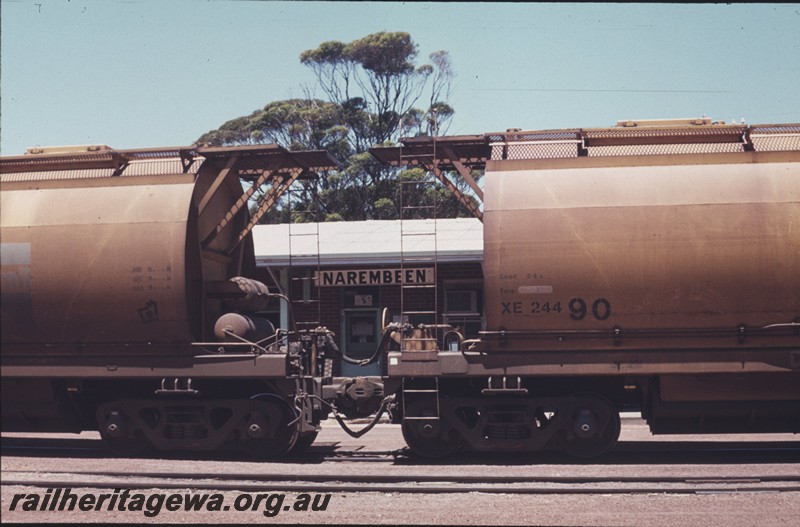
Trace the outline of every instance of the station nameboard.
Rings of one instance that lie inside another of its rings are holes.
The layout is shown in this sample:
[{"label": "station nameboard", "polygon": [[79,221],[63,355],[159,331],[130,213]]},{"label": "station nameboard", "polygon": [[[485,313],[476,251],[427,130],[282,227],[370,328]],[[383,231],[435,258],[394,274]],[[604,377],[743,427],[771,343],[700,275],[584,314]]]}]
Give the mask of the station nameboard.
[{"label": "station nameboard", "polygon": [[392,269],[332,270],[322,271],[315,276],[316,286],[362,286],[385,285],[430,284],[435,284],[434,268],[394,268]]}]

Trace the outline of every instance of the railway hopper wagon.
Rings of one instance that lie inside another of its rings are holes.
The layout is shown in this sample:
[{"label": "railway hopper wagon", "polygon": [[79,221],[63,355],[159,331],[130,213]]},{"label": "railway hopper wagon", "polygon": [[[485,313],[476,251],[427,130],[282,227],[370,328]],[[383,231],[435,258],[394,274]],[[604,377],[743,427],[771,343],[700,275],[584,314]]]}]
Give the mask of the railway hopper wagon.
[{"label": "railway hopper wagon", "polygon": [[[371,153],[387,165],[424,167],[443,180],[448,169],[472,182],[472,169],[485,169],[483,188],[475,187],[475,196],[483,199],[482,211],[474,198],[460,197],[484,223],[484,329],[477,339],[463,340],[455,328],[394,322],[385,324],[397,347],[388,352],[387,391],[396,390],[399,411],[395,415],[411,448],[424,456],[442,456],[461,448],[480,450],[560,449],[578,456],[598,456],[612,447],[620,434],[620,408],[640,411],[654,433],[800,432],[800,125],[726,125],[700,119],[683,121],[623,122],[612,128],[506,132],[474,136],[405,138],[398,147],[374,148]],[[458,337],[457,347],[445,346],[442,339]]]},{"label": "railway hopper wagon", "polygon": [[[134,454],[147,448],[211,450],[232,444],[260,456],[278,455],[311,443],[327,410],[318,403],[326,347],[313,331],[303,334],[276,331],[260,313],[280,296],[252,278],[255,267],[250,230],[271,203],[295,180],[338,166],[325,152],[290,152],[276,145],[221,148],[189,147],[118,151],[104,146],[28,150],[27,155],[1,158],[2,290],[2,425],[4,431],[75,432],[98,429],[105,443],[117,453]],[[268,189],[261,207],[251,217],[247,202],[260,187]]]}]

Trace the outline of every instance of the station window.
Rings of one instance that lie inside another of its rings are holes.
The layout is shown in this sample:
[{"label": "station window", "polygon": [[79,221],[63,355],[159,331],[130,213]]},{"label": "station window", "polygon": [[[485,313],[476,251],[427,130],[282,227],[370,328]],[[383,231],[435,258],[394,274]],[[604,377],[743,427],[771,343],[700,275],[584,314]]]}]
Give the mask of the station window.
[{"label": "station window", "polygon": [[467,338],[476,338],[482,327],[482,284],[478,281],[454,281],[445,283],[443,314],[444,322],[456,328]]},{"label": "station window", "polygon": [[455,315],[455,314],[466,315],[480,315],[477,305],[477,291],[473,290],[448,290],[445,294],[445,313]]}]

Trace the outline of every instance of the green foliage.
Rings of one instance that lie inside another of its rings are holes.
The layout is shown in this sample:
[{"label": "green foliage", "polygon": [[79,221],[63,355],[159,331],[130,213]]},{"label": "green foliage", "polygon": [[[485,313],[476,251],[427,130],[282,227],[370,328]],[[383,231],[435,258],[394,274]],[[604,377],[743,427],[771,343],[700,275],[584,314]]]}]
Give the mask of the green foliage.
[{"label": "green foliage", "polygon": [[315,63],[327,63],[346,62],[349,58],[346,49],[346,45],[340,42],[335,41],[323,42],[316,50],[308,50],[302,53],[300,57],[301,63],[308,65]]},{"label": "green foliage", "polygon": [[417,46],[413,42],[409,34],[404,32],[391,33],[381,32],[366,36],[349,44],[345,49],[350,59],[359,64],[366,70],[370,71],[379,76],[394,77],[411,74],[415,71],[413,60],[417,54]]},{"label": "green foliage", "polygon": [[239,117],[226,122],[219,128],[201,136],[195,143],[216,146],[226,146],[250,144],[278,143],[291,150],[311,149],[326,150],[336,157],[347,157],[351,151],[347,139],[349,131],[344,119],[342,109],[339,105],[315,99],[292,99],[273,102],[247,116]]},{"label": "green foliage", "polygon": [[[285,100],[272,102],[248,115],[235,118],[198,138],[197,143],[218,146],[277,143],[291,150],[326,150],[344,164],[344,170],[325,175],[315,182],[305,181],[294,185],[291,203],[285,198],[265,216],[265,221],[331,221],[399,218],[401,208],[398,182],[412,177],[423,181],[429,176],[419,169],[398,174],[399,170],[382,167],[367,151],[371,146],[395,144],[401,136],[444,134],[455,112],[446,101],[454,75],[447,51],[432,52],[429,64],[415,65],[418,49],[410,35],[404,32],[378,32],[347,43],[330,40],[300,54],[300,61],[315,73],[318,88],[326,95],[327,101],[315,98]],[[464,215],[467,211],[438,183],[425,185],[404,185],[403,199],[421,203],[414,217]],[[254,204],[264,196],[258,192],[254,197]],[[425,107],[417,108],[425,95]]]},{"label": "green foliage", "polygon": [[[430,174],[421,168],[410,168],[399,173],[398,184],[394,192],[394,202],[396,206],[395,217],[399,217],[402,209],[402,219],[421,219],[434,217],[441,218],[470,217],[469,211],[459,202],[457,198]],[[460,178],[449,178],[460,191],[469,196],[468,184]],[[480,180],[480,174],[473,174],[476,180]]]},{"label": "green foliage", "polygon": [[324,221],[327,222],[341,221],[345,221],[344,217],[339,213],[330,213],[325,216]]}]

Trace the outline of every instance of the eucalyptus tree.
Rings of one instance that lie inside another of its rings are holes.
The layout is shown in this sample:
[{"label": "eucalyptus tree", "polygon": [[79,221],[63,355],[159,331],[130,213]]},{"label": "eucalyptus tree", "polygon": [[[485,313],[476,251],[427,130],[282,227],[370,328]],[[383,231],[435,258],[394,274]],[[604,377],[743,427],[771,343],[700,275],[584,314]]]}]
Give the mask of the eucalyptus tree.
[{"label": "eucalyptus tree", "polygon": [[[312,189],[308,183],[301,184],[302,198],[292,206],[300,213],[292,216],[280,208],[267,217],[287,221],[308,221],[314,217],[330,220],[390,219],[398,216],[398,170],[381,167],[368,153],[369,147],[396,143],[401,136],[444,134],[455,112],[448,102],[454,74],[448,52],[438,51],[429,55],[430,63],[417,65],[418,46],[406,32],[378,32],[348,43],[329,41],[301,53],[300,61],[315,73],[316,85],[305,87],[306,98],[272,102],[246,116],[234,118],[199,138],[196,143],[216,145],[256,144],[274,142],[291,149],[324,149],[343,162],[343,170],[326,176]],[[442,213],[454,214],[453,206],[442,207]],[[317,91],[325,95],[321,98],[312,96]]]}]

